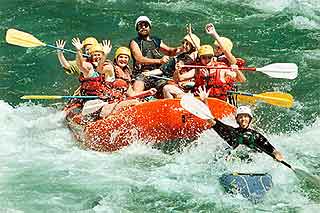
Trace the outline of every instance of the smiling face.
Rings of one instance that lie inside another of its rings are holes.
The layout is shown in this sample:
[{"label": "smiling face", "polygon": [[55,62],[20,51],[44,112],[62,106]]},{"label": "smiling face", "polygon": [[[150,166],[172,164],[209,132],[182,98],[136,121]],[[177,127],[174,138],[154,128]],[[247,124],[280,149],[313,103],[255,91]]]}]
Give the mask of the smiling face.
[{"label": "smiling face", "polygon": [[211,55],[204,55],[200,56],[200,61],[201,65],[204,65],[205,66],[209,64],[212,60],[213,56]]},{"label": "smiling face", "polygon": [[239,116],[238,114],[236,118],[238,125],[239,123],[240,128],[246,129],[247,128],[248,128],[251,122],[251,117],[247,114],[239,114]]},{"label": "smiling face", "polygon": [[97,52],[93,52],[91,55],[92,59],[93,62],[97,62],[100,61],[103,55],[103,53],[101,52],[95,51]]},{"label": "smiling face", "polygon": [[148,36],[150,33],[150,26],[148,22],[141,21],[143,22],[139,22],[137,26],[137,28],[138,34],[144,37]]},{"label": "smiling face", "polygon": [[193,49],[193,45],[188,41],[187,40],[183,40],[182,45],[185,52],[188,52],[192,50]]},{"label": "smiling face", "polygon": [[120,54],[117,58],[116,62],[118,66],[122,68],[128,65],[129,61],[129,59],[130,59],[128,55]]}]

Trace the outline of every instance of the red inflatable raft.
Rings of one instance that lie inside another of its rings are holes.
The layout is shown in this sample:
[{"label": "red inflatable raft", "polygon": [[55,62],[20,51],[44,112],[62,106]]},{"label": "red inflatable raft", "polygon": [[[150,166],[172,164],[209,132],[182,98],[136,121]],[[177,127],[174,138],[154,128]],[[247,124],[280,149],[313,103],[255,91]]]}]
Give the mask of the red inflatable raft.
[{"label": "red inflatable raft", "polygon": [[[110,152],[118,150],[126,146],[135,141],[141,141],[147,143],[164,143],[175,140],[195,140],[202,132],[208,128],[207,123],[203,120],[192,115],[181,107],[179,99],[161,99],[156,101],[146,102],[114,113],[105,118],[90,122],[82,122],[80,114],[81,110],[76,108],[72,110],[67,111],[67,115],[66,119],[68,125],[82,146],[97,151]],[[209,98],[208,103],[210,109],[215,117],[219,119],[234,113],[235,107],[223,101],[213,98]]]}]

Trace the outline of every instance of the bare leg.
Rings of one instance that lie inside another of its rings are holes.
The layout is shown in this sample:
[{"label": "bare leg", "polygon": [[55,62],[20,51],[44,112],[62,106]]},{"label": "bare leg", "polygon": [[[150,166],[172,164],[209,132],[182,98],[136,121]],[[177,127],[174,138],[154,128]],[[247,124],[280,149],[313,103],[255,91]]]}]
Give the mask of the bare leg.
[{"label": "bare leg", "polygon": [[168,84],[163,87],[163,92],[164,98],[172,99],[175,98],[180,98],[185,94],[181,89],[174,85],[173,85]]},{"label": "bare leg", "polygon": [[144,91],[145,86],[144,85],[144,81],[140,80],[136,80],[133,85],[133,89],[135,93],[138,93]]}]

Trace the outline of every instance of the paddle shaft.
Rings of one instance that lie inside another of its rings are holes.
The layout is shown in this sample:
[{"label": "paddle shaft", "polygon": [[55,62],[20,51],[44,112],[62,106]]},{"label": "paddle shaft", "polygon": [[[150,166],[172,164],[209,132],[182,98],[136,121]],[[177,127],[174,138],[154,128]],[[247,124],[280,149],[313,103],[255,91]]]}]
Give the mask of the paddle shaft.
[{"label": "paddle shaft", "polygon": [[226,91],[229,93],[242,95],[247,96],[252,96],[253,98],[254,94],[246,92],[242,92],[232,91]]},{"label": "paddle shaft", "polygon": [[[46,47],[48,47],[59,50],[66,52],[73,53],[73,54],[77,54],[77,52],[72,50],[62,48],[49,44],[45,44]],[[85,57],[90,57],[90,55],[85,54],[81,54]]]},{"label": "paddle shaft", "polygon": [[148,75],[147,77],[158,78],[159,79],[170,80],[168,81],[172,80],[173,80],[173,79],[165,77],[158,76],[154,75]]},{"label": "paddle shaft", "polygon": [[[287,167],[294,171],[294,170],[291,165],[284,161],[277,161],[279,162],[286,166]],[[273,158],[276,159],[274,155],[271,153],[264,152]]]},{"label": "paddle shaft", "polygon": [[292,166],[286,162],[284,161],[280,161],[280,163],[281,163],[289,168],[293,170]]},{"label": "paddle shaft", "polygon": [[[229,69],[232,67],[222,67],[208,66],[192,65],[184,65],[181,67],[190,68],[203,68],[218,69]],[[254,67],[238,67],[239,71],[240,70],[256,71],[258,69]]]}]

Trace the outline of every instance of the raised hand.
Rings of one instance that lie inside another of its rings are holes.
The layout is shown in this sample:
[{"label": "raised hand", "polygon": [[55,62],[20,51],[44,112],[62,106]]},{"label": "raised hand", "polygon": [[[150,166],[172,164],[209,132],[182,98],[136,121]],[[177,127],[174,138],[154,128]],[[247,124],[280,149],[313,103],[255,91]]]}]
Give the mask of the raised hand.
[{"label": "raised hand", "polygon": [[73,38],[72,41],[73,46],[74,45],[77,50],[81,50],[83,46],[79,38]]},{"label": "raised hand", "polygon": [[197,92],[199,96],[201,101],[206,102],[209,96],[211,89],[211,88],[207,91],[206,92],[206,88],[204,85],[202,90],[202,86],[201,88],[200,86]]},{"label": "raised hand", "polygon": [[211,23],[210,23],[206,25],[205,29],[207,34],[213,35],[217,34],[216,30],[213,24]]},{"label": "raised hand", "polygon": [[57,40],[56,43],[56,47],[61,48],[56,51],[61,52],[64,50],[62,50],[64,47],[66,43],[64,40]]},{"label": "raised hand", "polygon": [[102,47],[105,54],[106,55],[108,55],[111,51],[112,47],[111,42],[110,40],[103,40],[102,43]]}]

